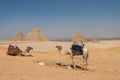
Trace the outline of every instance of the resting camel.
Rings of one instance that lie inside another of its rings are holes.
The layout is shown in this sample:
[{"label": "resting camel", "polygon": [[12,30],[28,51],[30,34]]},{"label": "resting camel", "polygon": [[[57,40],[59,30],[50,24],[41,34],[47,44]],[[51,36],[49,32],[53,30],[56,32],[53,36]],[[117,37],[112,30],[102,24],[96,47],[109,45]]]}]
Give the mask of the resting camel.
[{"label": "resting camel", "polygon": [[26,47],[28,48],[24,51],[21,51],[19,47],[17,46],[9,45],[7,53],[7,55],[18,56],[16,55],[25,56],[25,53],[27,53],[32,49],[34,48],[30,47]]},{"label": "resting camel", "polygon": [[56,47],[58,50],[60,54],[64,54],[62,53],[70,55],[72,60],[73,68],[76,69],[74,58],[74,56],[78,56],[82,55],[83,57],[83,69],[86,70],[87,68],[88,62],[87,64],[88,56],[88,49],[84,47],[83,50],[83,52],[82,53],[78,51],[76,51],[70,48],[68,49],[63,50],[62,46],[56,46]]}]

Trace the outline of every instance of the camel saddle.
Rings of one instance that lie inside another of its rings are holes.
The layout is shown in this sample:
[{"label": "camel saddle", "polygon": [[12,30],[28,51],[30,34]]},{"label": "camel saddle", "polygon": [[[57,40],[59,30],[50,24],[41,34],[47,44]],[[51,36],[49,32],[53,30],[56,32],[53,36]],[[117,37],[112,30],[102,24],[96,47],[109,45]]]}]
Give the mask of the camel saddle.
[{"label": "camel saddle", "polygon": [[79,45],[72,45],[72,50],[77,51],[81,53],[83,53],[83,48]]}]

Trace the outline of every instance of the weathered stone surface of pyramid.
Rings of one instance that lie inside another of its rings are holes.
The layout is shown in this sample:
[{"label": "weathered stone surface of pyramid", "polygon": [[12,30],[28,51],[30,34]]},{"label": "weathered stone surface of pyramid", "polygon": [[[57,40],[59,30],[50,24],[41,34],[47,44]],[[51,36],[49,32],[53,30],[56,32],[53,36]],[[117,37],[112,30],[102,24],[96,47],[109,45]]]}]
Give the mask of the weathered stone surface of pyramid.
[{"label": "weathered stone surface of pyramid", "polygon": [[20,33],[16,33],[18,34],[10,40],[17,41],[24,41],[25,40],[25,36],[22,32],[18,32]]},{"label": "weathered stone surface of pyramid", "polygon": [[78,32],[77,32],[74,37],[73,37],[71,41],[77,41],[78,42],[85,41],[85,38]]},{"label": "weathered stone surface of pyramid", "polygon": [[30,41],[48,41],[48,39],[42,34],[38,28],[33,28],[31,32],[30,32],[26,35],[25,40]]}]

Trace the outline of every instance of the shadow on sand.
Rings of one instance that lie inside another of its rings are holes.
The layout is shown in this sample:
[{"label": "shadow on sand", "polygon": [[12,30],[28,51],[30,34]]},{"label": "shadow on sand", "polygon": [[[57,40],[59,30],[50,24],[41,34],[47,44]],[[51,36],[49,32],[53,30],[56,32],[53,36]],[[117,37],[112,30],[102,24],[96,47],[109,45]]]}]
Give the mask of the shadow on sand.
[{"label": "shadow on sand", "polygon": [[[68,69],[69,66],[71,68],[69,69],[74,69],[73,65],[68,65],[60,63],[56,63],[57,66],[60,67]],[[81,70],[85,71],[95,72],[97,70],[93,69],[88,69],[88,68],[85,70],[83,67],[76,65],[76,69],[74,70]]]},{"label": "shadow on sand", "polygon": [[[69,68],[74,69],[73,65],[68,65],[60,63],[56,63],[57,66],[65,68],[71,67]],[[76,65],[76,69],[85,70],[80,66]]]},{"label": "shadow on sand", "polygon": [[20,55],[23,57],[35,57],[32,55]]}]

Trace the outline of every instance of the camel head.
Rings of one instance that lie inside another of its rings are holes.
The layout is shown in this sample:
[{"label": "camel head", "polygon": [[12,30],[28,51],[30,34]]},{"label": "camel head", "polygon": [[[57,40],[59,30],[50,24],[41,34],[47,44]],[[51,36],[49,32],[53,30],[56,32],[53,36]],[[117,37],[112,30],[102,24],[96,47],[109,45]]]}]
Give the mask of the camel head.
[{"label": "camel head", "polygon": [[62,47],[62,46],[57,45],[56,47],[58,50],[61,55]]},{"label": "camel head", "polygon": [[63,49],[63,47],[61,46],[56,46],[56,47],[58,50],[60,55],[70,55],[71,54],[71,50],[69,49]]},{"label": "camel head", "polygon": [[24,51],[28,53],[29,51],[33,49],[32,47],[28,46],[26,50]]},{"label": "camel head", "polygon": [[62,50],[62,46],[57,46],[55,47],[59,50]]}]

